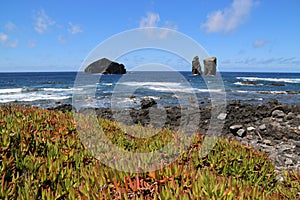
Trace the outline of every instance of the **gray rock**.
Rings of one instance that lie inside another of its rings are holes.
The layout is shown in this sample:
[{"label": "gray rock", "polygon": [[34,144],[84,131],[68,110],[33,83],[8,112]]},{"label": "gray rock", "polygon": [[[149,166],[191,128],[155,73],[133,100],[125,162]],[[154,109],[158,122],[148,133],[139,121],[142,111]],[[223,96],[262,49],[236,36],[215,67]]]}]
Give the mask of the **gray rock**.
[{"label": "gray rock", "polygon": [[231,131],[232,130],[235,130],[236,131],[244,127],[241,125],[233,125],[229,127]]},{"label": "gray rock", "polygon": [[[241,125],[233,125],[229,127],[230,131],[235,135],[239,135],[238,134],[237,132],[244,127]],[[240,130],[239,134],[243,135]]]},{"label": "gray rock", "polygon": [[240,129],[235,133],[240,137],[244,137],[246,135],[246,131],[244,129]]},{"label": "gray rock", "polygon": [[204,64],[204,75],[207,76],[214,76],[216,75],[216,71],[217,59],[216,57],[209,57],[211,58],[207,58],[203,60]]},{"label": "gray rock", "polygon": [[293,163],[292,159],[288,158],[286,158],[285,161],[285,165],[293,165]]},{"label": "gray rock", "polygon": [[264,139],[262,142],[262,143],[267,145],[271,145],[272,141],[271,143],[271,140]]},{"label": "gray rock", "polygon": [[282,111],[280,110],[274,110],[272,113],[272,117],[277,118],[281,118],[285,117],[286,114]]},{"label": "gray rock", "polygon": [[145,98],[141,99],[141,107],[142,109],[146,109],[153,106],[154,105],[158,104],[157,103],[153,98]]},{"label": "gray rock", "polygon": [[217,119],[221,120],[225,120],[227,115],[226,113],[220,113],[217,118]]},{"label": "gray rock", "polygon": [[120,64],[116,62],[114,62],[106,58],[102,58],[102,59],[96,61],[87,66],[84,71],[87,73],[93,73],[110,74],[125,74],[126,72],[126,70],[123,64]]},{"label": "gray rock", "polygon": [[285,119],[287,120],[291,120],[295,118],[296,117],[294,113],[290,112],[286,115]]},{"label": "gray rock", "polygon": [[199,60],[199,58],[200,57],[196,56],[193,58],[192,65],[192,74],[195,75],[200,75],[202,74],[201,67]]},{"label": "gray rock", "polygon": [[263,124],[258,127],[259,129],[260,130],[262,131],[266,130],[266,126],[267,125]]},{"label": "gray rock", "polygon": [[255,128],[251,126],[249,127],[247,127],[247,131],[251,131],[255,130]]}]

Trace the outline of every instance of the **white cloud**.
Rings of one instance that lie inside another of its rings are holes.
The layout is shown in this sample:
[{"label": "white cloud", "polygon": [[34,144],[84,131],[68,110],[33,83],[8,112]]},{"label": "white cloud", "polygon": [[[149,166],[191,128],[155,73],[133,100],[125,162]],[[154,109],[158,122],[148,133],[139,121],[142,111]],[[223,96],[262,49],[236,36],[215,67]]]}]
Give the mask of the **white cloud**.
[{"label": "white cloud", "polygon": [[12,42],[8,42],[7,45],[8,46],[12,48],[16,48],[18,45],[18,40],[16,40]]},{"label": "white cloud", "polygon": [[17,29],[17,26],[13,23],[10,21],[5,24],[5,29],[8,31],[13,31]]},{"label": "white cloud", "polygon": [[83,32],[80,26],[78,25],[73,25],[70,21],[69,23],[70,29],[69,27],[68,32],[72,34],[76,34],[82,32]]},{"label": "white cloud", "polygon": [[6,42],[8,39],[9,38],[8,35],[4,34],[5,33],[0,32],[0,41],[2,44],[6,43]]},{"label": "white cloud", "polygon": [[65,38],[61,35],[59,35],[57,39],[60,44],[66,44],[67,43],[67,39]]},{"label": "white cloud", "polygon": [[229,32],[234,30],[240,25],[244,23],[248,18],[250,14],[252,9],[257,3],[252,0],[233,0],[232,4],[229,7],[222,10],[218,10],[211,13],[207,15],[207,21],[203,24],[200,27],[205,28],[208,33],[217,32]]},{"label": "white cloud", "polygon": [[255,42],[254,40],[253,47],[256,48],[257,48],[265,46],[267,42],[266,40],[256,40]]},{"label": "white cloud", "polygon": [[35,19],[36,23],[35,22],[35,26],[34,28],[37,33],[42,34],[49,28],[47,27],[54,25],[56,22],[50,18],[50,17],[46,15],[45,11],[42,8],[40,11],[39,10]]},{"label": "white cloud", "polygon": [[160,21],[160,17],[159,14],[155,13],[148,12],[146,17],[143,17],[140,21],[140,26],[139,26],[140,28],[153,27],[157,27],[158,22]]},{"label": "white cloud", "polygon": [[[139,28],[154,28],[159,27],[160,17],[158,13],[156,13],[148,12],[146,17],[142,17],[139,24]],[[168,35],[170,33],[170,29],[177,30],[178,26],[174,23],[169,21],[165,21],[163,26],[160,27],[165,29],[160,31],[158,35],[153,35],[153,31],[151,30],[146,30],[149,37],[154,38],[161,39],[165,39]]]}]

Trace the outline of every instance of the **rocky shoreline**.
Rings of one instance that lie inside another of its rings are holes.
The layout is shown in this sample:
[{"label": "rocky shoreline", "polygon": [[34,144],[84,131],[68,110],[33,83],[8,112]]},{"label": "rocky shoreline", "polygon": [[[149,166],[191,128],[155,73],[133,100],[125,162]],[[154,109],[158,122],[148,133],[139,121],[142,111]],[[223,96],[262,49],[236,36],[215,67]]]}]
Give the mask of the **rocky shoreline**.
[{"label": "rocky shoreline", "polygon": [[[217,119],[224,124],[220,136],[238,140],[243,144],[248,145],[255,149],[263,151],[268,155],[275,165],[277,171],[288,170],[296,170],[300,173],[300,104],[293,105],[281,104],[275,100],[271,100],[268,104],[243,104],[238,101],[229,102],[226,106],[226,110],[217,114]],[[169,107],[161,108],[157,107],[156,102],[152,99],[146,99],[141,102],[141,109],[114,110],[107,108],[86,108],[78,111],[84,113],[92,111],[96,113],[99,117],[122,122],[129,125],[139,123],[143,125],[151,124],[155,127],[168,127],[175,130],[179,128],[182,123],[183,115],[183,109],[179,107]],[[204,133],[208,130],[211,118],[211,114],[212,106],[198,107],[195,112],[191,112],[191,116],[200,116],[200,120],[195,121],[200,124],[196,127],[200,133]],[[51,109],[63,111],[73,110],[71,105],[62,105]],[[162,116],[166,117],[162,120]]]}]

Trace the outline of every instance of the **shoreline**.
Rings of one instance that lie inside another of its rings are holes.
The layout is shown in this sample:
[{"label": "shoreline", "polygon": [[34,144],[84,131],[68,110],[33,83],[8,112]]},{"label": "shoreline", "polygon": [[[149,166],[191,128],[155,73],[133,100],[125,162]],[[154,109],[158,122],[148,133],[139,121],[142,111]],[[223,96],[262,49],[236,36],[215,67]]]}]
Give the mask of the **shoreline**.
[{"label": "shoreline", "polygon": [[[222,131],[218,136],[225,137],[233,140],[237,140],[243,144],[251,147],[257,150],[264,151],[272,161],[278,171],[295,169],[300,173],[300,104],[282,104],[275,100],[271,100],[268,104],[246,104],[239,101],[232,101],[227,104],[225,112],[218,113],[217,119],[224,124]],[[159,128],[169,128],[173,130],[178,130],[182,121],[181,111],[181,107],[170,107],[158,108],[150,99],[143,108],[137,109],[116,109],[112,110],[108,108],[84,108],[78,112],[84,113],[95,112],[98,117],[108,119],[114,121],[120,121],[128,125],[141,124],[145,126],[150,125]],[[197,130],[201,134],[205,134],[209,127],[212,107],[209,105],[204,107],[199,106],[199,113],[194,112],[192,116],[200,116],[199,124]],[[51,110],[56,110],[64,112],[72,110],[72,105],[61,105],[54,108],[48,108]],[[165,113],[164,123],[161,119],[162,113]],[[120,120],[115,120],[116,117]]]}]

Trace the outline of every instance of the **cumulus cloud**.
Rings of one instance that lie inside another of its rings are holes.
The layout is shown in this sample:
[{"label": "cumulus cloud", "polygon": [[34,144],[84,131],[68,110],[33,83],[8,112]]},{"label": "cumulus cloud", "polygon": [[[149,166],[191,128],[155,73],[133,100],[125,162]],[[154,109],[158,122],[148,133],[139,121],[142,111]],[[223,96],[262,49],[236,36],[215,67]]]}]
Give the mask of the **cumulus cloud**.
[{"label": "cumulus cloud", "polygon": [[83,32],[80,26],[79,25],[75,25],[70,22],[69,23],[70,29],[69,27],[68,32],[72,34],[76,34],[82,32]]},{"label": "cumulus cloud", "polygon": [[140,26],[139,26],[140,28],[153,27],[157,27],[158,24],[160,20],[160,18],[159,14],[150,12],[148,12],[146,17],[143,17],[140,21]]},{"label": "cumulus cloud", "polygon": [[12,48],[16,48],[18,45],[18,40],[16,40],[12,42],[8,42],[7,45],[8,46]]},{"label": "cumulus cloud", "polygon": [[7,37],[9,36],[1,32],[0,33],[0,42],[3,44],[7,41],[9,37]]},{"label": "cumulus cloud", "polygon": [[34,28],[37,33],[42,34],[49,28],[47,27],[54,25],[56,22],[49,17],[42,8],[41,10],[37,12],[37,14],[35,18],[35,26]]},{"label": "cumulus cloud", "polygon": [[240,25],[244,23],[248,18],[250,14],[252,9],[257,3],[252,0],[234,0],[230,6],[222,10],[218,10],[211,13],[207,15],[207,21],[200,26],[205,29],[207,33],[220,32],[229,32],[234,30]]},{"label": "cumulus cloud", "polygon": [[13,31],[17,29],[17,26],[13,23],[10,21],[5,24],[5,29],[8,31]]},{"label": "cumulus cloud", "polygon": [[256,48],[257,48],[265,46],[267,42],[266,40],[256,40],[255,42],[254,40],[253,47]]},{"label": "cumulus cloud", "polygon": [[[139,28],[146,28],[153,27],[151,28],[159,27],[160,19],[160,17],[158,13],[156,13],[148,12],[146,16],[147,17],[142,17],[139,24]],[[170,21],[164,21],[162,24],[161,28],[165,28],[163,31],[162,29],[158,35],[153,35],[152,31],[151,30],[147,30],[147,33],[149,37],[160,39],[165,39],[168,35],[170,33],[170,29],[177,30],[177,28],[178,28],[176,24]]]}]

